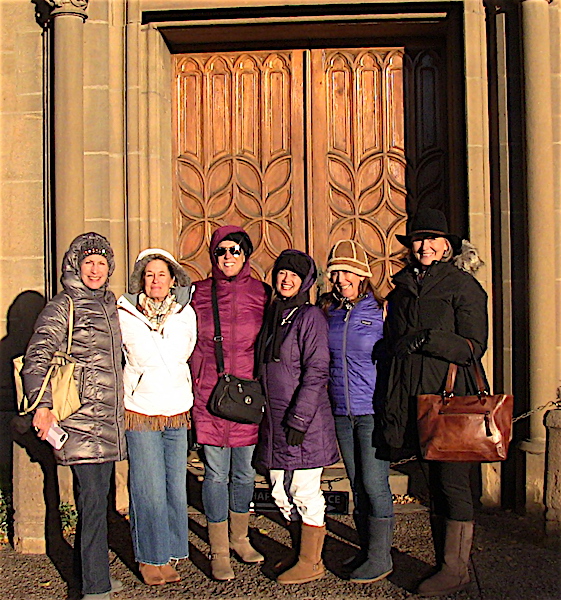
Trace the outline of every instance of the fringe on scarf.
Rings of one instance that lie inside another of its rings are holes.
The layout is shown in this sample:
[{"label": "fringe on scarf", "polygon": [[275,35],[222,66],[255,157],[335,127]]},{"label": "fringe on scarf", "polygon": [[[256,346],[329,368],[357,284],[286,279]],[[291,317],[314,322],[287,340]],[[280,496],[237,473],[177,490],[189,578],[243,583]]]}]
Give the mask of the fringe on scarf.
[{"label": "fringe on scarf", "polygon": [[189,411],[172,416],[154,415],[146,415],[131,411],[125,409],[125,426],[126,430],[141,431],[162,431],[166,428],[184,428],[191,429],[191,417]]}]

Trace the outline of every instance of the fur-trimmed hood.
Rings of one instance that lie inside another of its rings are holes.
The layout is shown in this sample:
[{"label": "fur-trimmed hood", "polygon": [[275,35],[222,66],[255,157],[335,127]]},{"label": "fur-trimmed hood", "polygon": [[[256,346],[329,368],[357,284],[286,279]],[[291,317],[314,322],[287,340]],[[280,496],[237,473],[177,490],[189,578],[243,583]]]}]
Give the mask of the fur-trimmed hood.
[{"label": "fur-trimmed hood", "polygon": [[138,256],[135,263],[133,271],[129,279],[129,292],[132,294],[137,294],[143,290],[143,276],[146,265],[153,260],[162,260],[167,263],[175,280],[175,286],[180,287],[190,288],[191,281],[188,275],[176,259],[168,251],[157,248],[151,248],[142,251]]}]

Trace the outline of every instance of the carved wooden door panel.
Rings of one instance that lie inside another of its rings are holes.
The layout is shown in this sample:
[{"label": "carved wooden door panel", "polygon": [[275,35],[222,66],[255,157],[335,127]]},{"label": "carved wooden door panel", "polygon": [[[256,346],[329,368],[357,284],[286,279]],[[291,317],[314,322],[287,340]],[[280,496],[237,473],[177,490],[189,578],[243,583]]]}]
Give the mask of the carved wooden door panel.
[{"label": "carved wooden door panel", "polygon": [[303,51],[232,53],[179,55],[176,59],[175,72],[175,188],[179,257],[195,280],[206,277],[210,270],[208,244],[213,231],[220,225],[231,224],[242,226],[248,231],[255,249],[252,259],[254,274],[264,280],[279,252],[288,247],[306,248],[305,231],[303,132]]},{"label": "carved wooden door panel", "polygon": [[278,254],[289,246],[309,251],[320,268],[324,267],[329,249],[338,239],[351,237],[360,241],[370,256],[375,284],[384,292],[389,289],[389,279],[397,267],[401,248],[394,235],[405,230],[405,163],[403,109],[403,49],[366,49],[351,49],[179,55],[175,60],[175,189],[179,257],[196,280],[209,273],[208,243],[213,230],[221,224],[237,224],[246,228],[255,244],[252,266],[256,275],[265,278]]},{"label": "carved wooden door panel", "polygon": [[328,251],[337,240],[352,238],[360,242],[369,255],[374,284],[385,294],[390,288],[390,278],[402,265],[399,261],[403,248],[395,238],[395,233],[404,233],[406,216],[405,164],[403,94],[403,49],[377,49],[368,48],[312,51],[312,88],[314,92],[312,127],[313,232],[310,238],[310,251],[320,266],[326,264]]}]

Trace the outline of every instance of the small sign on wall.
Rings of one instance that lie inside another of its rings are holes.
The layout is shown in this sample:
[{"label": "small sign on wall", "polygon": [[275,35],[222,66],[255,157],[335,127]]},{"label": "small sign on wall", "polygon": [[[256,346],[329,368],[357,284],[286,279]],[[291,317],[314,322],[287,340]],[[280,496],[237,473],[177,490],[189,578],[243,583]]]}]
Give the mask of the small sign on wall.
[{"label": "small sign on wall", "polygon": [[[344,515],[348,514],[349,504],[349,492],[343,491],[327,491],[323,491],[326,503],[326,514],[333,514]],[[250,508],[251,512],[273,512],[278,510],[274,501],[269,488],[255,488],[253,496],[253,501]]]}]

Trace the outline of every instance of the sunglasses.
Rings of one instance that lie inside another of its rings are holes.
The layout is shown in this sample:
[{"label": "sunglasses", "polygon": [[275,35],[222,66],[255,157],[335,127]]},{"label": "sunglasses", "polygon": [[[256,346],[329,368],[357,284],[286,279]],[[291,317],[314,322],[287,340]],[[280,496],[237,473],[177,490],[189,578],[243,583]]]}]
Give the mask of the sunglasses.
[{"label": "sunglasses", "polygon": [[243,251],[240,245],[238,244],[232,246],[226,247],[217,247],[214,251],[214,257],[220,257],[224,256],[229,252],[231,256],[235,257],[239,257]]}]

